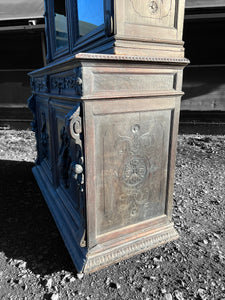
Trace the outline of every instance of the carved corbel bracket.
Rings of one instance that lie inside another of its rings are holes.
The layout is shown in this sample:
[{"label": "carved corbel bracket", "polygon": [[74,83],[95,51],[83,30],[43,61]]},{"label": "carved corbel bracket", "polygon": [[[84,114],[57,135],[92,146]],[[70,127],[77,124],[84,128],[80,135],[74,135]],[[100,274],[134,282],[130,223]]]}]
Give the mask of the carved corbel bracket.
[{"label": "carved corbel bracket", "polygon": [[76,106],[75,106],[73,110],[72,110],[66,115],[65,120],[66,127],[68,130],[69,135],[74,139],[76,140],[81,132],[82,132],[82,126],[80,114],[80,105]]},{"label": "carved corbel bracket", "polygon": [[[77,186],[79,187],[80,191],[83,191],[84,177],[84,161],[82,147],[82,137],[80,136],[82,132],[82,121],[80,115],[80,104],[78,104],[65,116],[65,126],[62,127],[61,132],[61,144],[59,150],[59,165],[61,172],[60,172],[64,182],[64,185],[67,189],[70,185],[70,181],[71,179],[75,180]],[[70,139],[74,140],[75,144],[73,147]]]}]

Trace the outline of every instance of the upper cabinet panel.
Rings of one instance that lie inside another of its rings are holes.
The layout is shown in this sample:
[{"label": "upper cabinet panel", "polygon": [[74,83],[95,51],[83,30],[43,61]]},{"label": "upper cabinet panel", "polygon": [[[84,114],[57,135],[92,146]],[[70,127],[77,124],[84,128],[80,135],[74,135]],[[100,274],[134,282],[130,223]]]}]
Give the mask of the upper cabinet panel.
[{"label": "upper cabinet panel", "polygon": [[116,36],[115,37],[117,42],[115,52],[117,54],[125,54],[144,55],[156,57],[184,57],[182,38],[183,23],[185,0],[117,0],[115,3],[115,14],[114,18],[116,21],[115,32]]},{"label": "upper cabinet panel", "polygon": [[104,11],[103,0],[95,0],[97,1],[89,0],[79,0],[77,1],[78,21],[79,37],[82,37],[89,33],[101,25],[104,24]]},{"label": "upper cabinet panel", "polygon": [[174,21],[176,20],[174,15],[176,11],[175,9],[172,9],[175,4],[173,0],[159,1],[146,1],[146,2],[134,0],[129,0],[131,1],[126,1],[126,5],[125,9],[126,13],[126,22],[139,24],[146,25],[160,26],[175,27]]},{"label": "upper cabinet panel", "polygon": [[136,39],[147,39],[154,38],[170,40],[172,39],[178,40],[182,38],[182,16],[184,12],[184,1],[172,0],[155,0],[153,1],[149,0],[145,1],[137,0],[122,0],[116,2],[117,28],[117,35],[123,34],[121,35],[131,36]]}]

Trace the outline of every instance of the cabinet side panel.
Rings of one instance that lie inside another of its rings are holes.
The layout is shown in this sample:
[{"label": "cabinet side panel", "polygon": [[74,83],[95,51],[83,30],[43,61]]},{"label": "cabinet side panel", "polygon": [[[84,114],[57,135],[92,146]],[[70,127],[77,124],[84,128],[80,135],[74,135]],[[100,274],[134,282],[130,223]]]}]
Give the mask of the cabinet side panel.
[{"label": "cabinet side panel", "polygon": [[170,139],[172,109],[158,110],[154,110],[144,111],[129,112],[101,115],[94,116],[94,123],[96,139],[95,146],[96,172],[96,216],[96,232],[97,236],[134,224],[140,223],[165,214],[165,210],[167,198],[168,166]]}]

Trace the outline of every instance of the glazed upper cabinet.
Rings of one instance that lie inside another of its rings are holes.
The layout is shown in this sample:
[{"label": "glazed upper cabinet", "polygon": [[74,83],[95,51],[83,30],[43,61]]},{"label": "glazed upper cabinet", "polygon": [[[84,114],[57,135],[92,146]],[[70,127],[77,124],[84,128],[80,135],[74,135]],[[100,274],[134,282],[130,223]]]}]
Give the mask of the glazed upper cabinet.
[{"label": "glazed upper cabinet", "polygon": [[63,1],[55,0],[50,0],[46,2],[46,21],[48,45],[48,61],[59,59],[60,57],[74,53],[83,52],[105,53],[112,54],[147,55],[157,57],[184,57],[182,37],[184,10],[184,1],[176,0],[100,0],[93,1],[87,0],[67,0]]}]

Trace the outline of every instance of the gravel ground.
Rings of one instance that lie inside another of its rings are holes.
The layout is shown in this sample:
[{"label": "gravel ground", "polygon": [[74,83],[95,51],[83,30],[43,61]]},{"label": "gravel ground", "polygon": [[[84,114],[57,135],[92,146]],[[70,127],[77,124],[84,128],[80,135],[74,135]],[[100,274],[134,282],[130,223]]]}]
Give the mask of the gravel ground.
[{"label": "gravel ground", "polygon": [[224,135],[179,135],[178,139],[173,218],[176,228],[180,235],[178,240],[139,255],[92,274],[83,276],[76,273],[74,267],[32,174],[31,170],[36,156],[34,134],[29,131],[0,130],[0,137],[0,282],[0,299],[101,299],[145,299],[178,300],[191,299],[206,300],[225,299],[225,187],[224,183],[225,155]]}]

